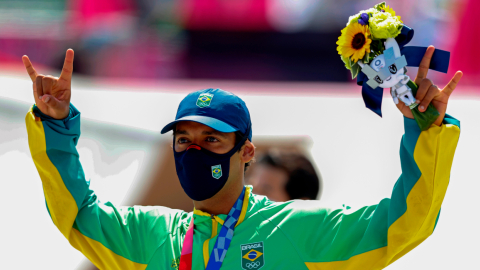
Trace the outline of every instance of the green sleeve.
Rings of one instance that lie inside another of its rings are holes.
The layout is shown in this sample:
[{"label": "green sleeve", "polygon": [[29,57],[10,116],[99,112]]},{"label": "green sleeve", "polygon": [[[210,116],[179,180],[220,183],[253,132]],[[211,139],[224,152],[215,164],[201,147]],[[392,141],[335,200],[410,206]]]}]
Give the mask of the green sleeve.
[{"label": "green sleeve", "polygon": [[80,112],[71,104],[69,117],[62,120],[56,120],[44,114],[34,105],[27,114],[26,121],[29,145],[32,157],[41,179],[48,211],[54,224],[68,240],[72,246],[80,251],[100,269],[145,269],[149,260],[168,235],[172,224],[177,222],[180,216],[185,216],[185,212],[162,207],[116,207],[109,202],[101,202],[89,187],[89,183],[85,178],[76,148],[80,135]]},{"label": "green sleeve", "polygon": [[395,184],[390,198],[382,199],[378,205],[366,206],[357,210],[337,209],[324,209],[310,201],[295,201],[283,209],[273,220],[286,236],[309,269],[382,269],[390,264],[414,248],[432,234],[438,220],[440,209],[449,181],[452,162],[460,131],[459,121],[447,115],[441,126],[432,125],[428,130],[421,132],[414,120],[405,118],[405,133],[401,141],[400,152],[402,173]]}]

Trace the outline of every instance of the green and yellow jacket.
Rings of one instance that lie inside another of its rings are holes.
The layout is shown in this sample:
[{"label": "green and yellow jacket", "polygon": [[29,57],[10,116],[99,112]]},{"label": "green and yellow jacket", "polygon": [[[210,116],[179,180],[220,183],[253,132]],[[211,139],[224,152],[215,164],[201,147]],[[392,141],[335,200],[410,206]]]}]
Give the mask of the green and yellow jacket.
[{"label": "green and yellow jacket", "polygon": [[[451,166],[460,131],[459,121],[447,115],[441,126],[433,126],[422,133],[414,120],[404,118],[405,132],[401,140],[400,149],[402,173],[395,185],[390,198],[385,198],[377,204],[355,210],[323,208],[317,201],[304,201],[298,200],[281,203],[272,202],[265,197],[251,193],[251,187],[247,187],[243,208],[230,246],[221,269],[277,269],[382,269],[416,247],[434,231],[449,181]],[[56,120],[45,115],[34,105],[25,117],[31,154],[42,181],[48,212],[54,224],[75,249],[80,251],[100,269],[177,269],[184,237],[191,219],[194,218],[193,269],[204,269],[226,215],[215,216],[196,210],[191,213],[159,206],[117,207],[109,202],[101,202],[90,188],[85,178],[76,148],[80,135],[80,113],[72,104],[68,118],[61,120]]]}]

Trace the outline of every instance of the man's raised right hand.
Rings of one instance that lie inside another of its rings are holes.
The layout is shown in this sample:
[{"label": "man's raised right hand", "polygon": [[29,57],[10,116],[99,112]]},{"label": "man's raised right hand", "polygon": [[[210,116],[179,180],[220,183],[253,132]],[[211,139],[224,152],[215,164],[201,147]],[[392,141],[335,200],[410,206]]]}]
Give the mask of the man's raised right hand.
[{"label": "man's raised right hand", "polygon": [[50,75],[38,75],[27,55],[23,55],[22,60],[33,83],[33,90],[35,102],[41,112],[55,119],[65,119],[69,114],[69,110],[71,94],[71,82],[73,67],[74,52],[72,49],[68,49],[66,55],[63,68],[60,77],[54,77]]}]

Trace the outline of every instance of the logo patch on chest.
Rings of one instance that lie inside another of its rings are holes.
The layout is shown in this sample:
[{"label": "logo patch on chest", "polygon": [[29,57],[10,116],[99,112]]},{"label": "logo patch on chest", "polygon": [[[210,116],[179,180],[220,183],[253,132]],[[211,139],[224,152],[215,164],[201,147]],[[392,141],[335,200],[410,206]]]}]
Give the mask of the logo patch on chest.
[{"label": "logo patch on chest", "polygon": [[263,242],[257,242],[255,243],[245,244],[241,245],[242,264],[242,268],[246,270],[255,270],[259,269],[264,266],[264,249]]}]

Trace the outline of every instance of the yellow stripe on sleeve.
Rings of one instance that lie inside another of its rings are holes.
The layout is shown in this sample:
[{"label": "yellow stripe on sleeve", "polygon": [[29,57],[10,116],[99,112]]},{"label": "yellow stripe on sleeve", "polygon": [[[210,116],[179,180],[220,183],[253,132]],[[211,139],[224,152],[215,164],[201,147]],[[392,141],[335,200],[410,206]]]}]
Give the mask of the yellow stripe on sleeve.
[{"label": "yellow stripe on sleeve", "polygon": [[57,169],[52,163],[48,157],[46,151],[46,145],[45,134],[43,124],[39,118],[36,118],[31,107],[25,119],[28,132],[28,138],[30,150],[33,160],[41,178],[47,205],[49,209],[52,220],[63,235],[68,239],[73,224],[78,212],[78,208],[73,197],[66,187]]},{"label": "yellow stripe on sleeve", "polygon": [[143,270],[147,268],[147,264],[142,264],[131,261],[115,253],[109,249],[99,242],[83,235],[77,229],[72,229],[71,237],[69,239],[70,244],[84,254],[93,264],[100,269],[113,270],[120,269],[124,269]]},{"label": "yellow stripe on sleeve", "polygon": [[28,137],[31,155],[41,178],[46,201],[52,220],[60,231],[69,241],[73,247],[80,251],[98,267],[101,269],[138,269],[144,270],[147,265],[136,263],[129,260],[114,253],[99,242],[85,236],[72,227],[78,213],[78,208],[73,197],[66,187],[57,169],[49,159],[46,152],[46,141],[44,128],[40,118],[36,117],[31,108],[26,117],[26,124],[28,132]]},{"label": "yellow stripe on sleeve", "polygon": [[449,181],[453,158],[459,136],[459,126],[444,123],[444,127],[433,126],[419,135],[414,153],[414,158],[422,174],[406,198],[407,206],[407,211],[391,225],[388,231],[388,246],[354,256],[344,261],[322,262],[305,262],[307,268],[311,270],[337,270],[370,269],[382,269],[395,261],[410,251],[432,234],[437,216],[444,198]]}]

